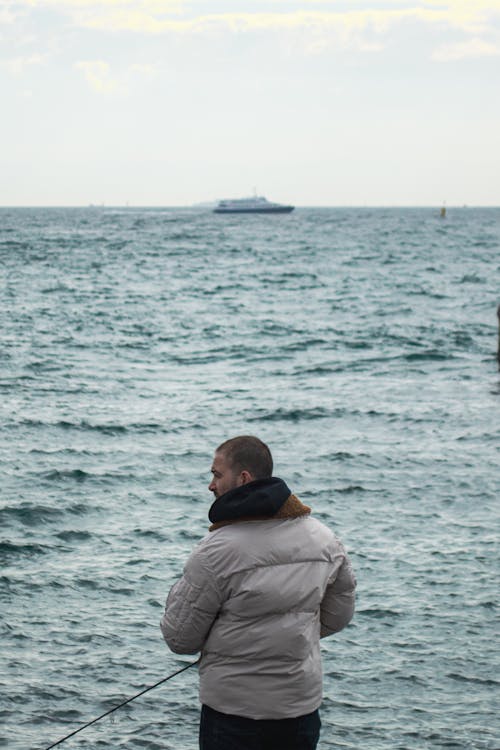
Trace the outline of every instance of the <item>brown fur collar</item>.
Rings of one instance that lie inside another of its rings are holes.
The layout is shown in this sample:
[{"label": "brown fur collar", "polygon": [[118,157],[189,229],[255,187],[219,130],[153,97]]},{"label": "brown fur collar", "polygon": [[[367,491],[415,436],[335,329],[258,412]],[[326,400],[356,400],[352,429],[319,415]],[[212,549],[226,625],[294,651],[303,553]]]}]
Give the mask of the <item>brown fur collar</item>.
[{"label": "brown fur collar", "polygon": [[311,508],[303,504],[296,496],[291,494],[275,515],[271,516],[247,516],[235,519],[219,521],[213,524],[209,528],[210,532],[225,526],[248,521],[278,519],[291,519],[310,514]]}]

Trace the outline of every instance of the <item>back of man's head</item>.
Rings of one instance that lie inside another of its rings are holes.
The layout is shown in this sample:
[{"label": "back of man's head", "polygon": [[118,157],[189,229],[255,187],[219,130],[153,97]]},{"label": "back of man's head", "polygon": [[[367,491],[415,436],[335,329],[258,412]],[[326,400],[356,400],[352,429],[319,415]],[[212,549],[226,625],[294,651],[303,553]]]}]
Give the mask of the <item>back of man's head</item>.
[{"label": "back of man's head", "polygon": [[253,479],[260,479],[272,477],[273,467],[273,461],[271,453],[267,445],[258,438],[253,436],[237,436],[226,441],[219,446],[215,452],[222,453],[231,469],[235,472],[239,473],[246,470],[252,475]]}]

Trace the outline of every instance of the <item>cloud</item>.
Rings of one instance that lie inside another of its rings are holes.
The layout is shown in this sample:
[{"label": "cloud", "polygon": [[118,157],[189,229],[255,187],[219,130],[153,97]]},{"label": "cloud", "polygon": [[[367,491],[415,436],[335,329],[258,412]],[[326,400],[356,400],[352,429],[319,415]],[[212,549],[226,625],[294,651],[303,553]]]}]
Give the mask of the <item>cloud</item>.
[{"label": "cloud", "polygon": [[129,66],[129,70],[132,74],[136,74],[151,78],[157,74],[159,69],[157,65],[151,64],[133,64]]},{"label": "cloud", "polygon": [[[148,36],[169,34],[199,36],[258,34],[294,34],[305,54],[319,54],[333,46],[339,49],[353,49],[364,52],[379,52],[399,28],[413,24],[425,30],[434,29],[440,38],[441,44],[432,55],[432,59],[440,61],[460,57],[496,54],[496,42],[500,44],[500,0],[410,0],[365,0],[356,8],[339,0],[274,0],[269,11],[253,10],[267,6],[254,0],[218,0],[214,9],[214,0],[192,0],[188,3],[181,0],[18,0],[15,7],[45,9],[62,14],[66,26],[69,21],[74,27],[101,32],[132,33]],[[97,60],[92,67],[82,68],[90,84],[101,92],[116,89],[116,84]],[[456,33],[463,33],[473,41],[455,40]],[[490,42],[478,40],[491,37]]]},{"label": "cloud", "polygon": [[147,8],[160,12],[181,12],[185,5],[184,0],[17,0],[18,4],[24,4],[25,6],[46,7],[65,9],[84,7],[88,7],[96,9],[118,7],[140,7]]},{"label": "cloud", "polygon": [[88,84],[93,90],[101,94],[118,93],[123,91],[123,87],[114,79],[111,76],[110,68],[109,64],[101,60],[88,60],[75,62],[75,67],[83,73]]},{"label": "cloud", "polygon": [[475,58],[496,56],[500,55],[500,44],[495,44],[478,38],[474,38],[467,41],[444,45],[435,50],[431,58],[437,61],[445,62],[468,58]]},{"label": "cloud", "polygon": [[0,61],[0,66],[14,75],[20,75],[29,67],[42,64],[45,60],[45,56],[38,54],[34,54],[29,56],[20,56]]},{"label": "cloud", "polygon": [[0,25],[6,25],[14,23],[16,19],[16,15],[12,13],[10,8],[6,7],[0,8]]},{"label": "cloud", "polygon": [[82,72],[91,89],[100,94],[125,94],[128,90],[128,85],[139,79],[152,78],[158,73],[159,69],[157,65],[151,64],[133,64],[122,70],[118,78],[112,75],[111,66],[106,62],[102,60],[83,60],[75,63],[74,67]]},{"label": "cloud", "polygon": [[[218,31],[227,31],[235,33],[302,29],[308,31],[321,27],[345,35],[357,31],[370,30],[380,35],[384,34],[396,24],[410,20],[431,24],[463,29],[474,35],[482,34],[500,12],[500,0],[413,0],[411,5],[408,0],[363,0],[356,9],[349,9],[350,4],[336,0],[303,0],[296,2],[289,0],[274,0],[271,11],[257,11],[255,0],[238,0],[237,4],[228,0],[218,0],[218,10],[213,10],[213,0],[192,0],[188,3],[181,0],[16,0],[16,8],[58,11],[63,15],[69,15],[75,26],[108,31],[127,31],[145,34],[180,33],[200,33]],[[6,6],[7,20],[12,21],[11,6]]]},{"label": "cloud", "polygon": [[[149,35],[176,34],[180,35],[269,33],[278,32],[298,32],[311,37],[309,49],[319,51],[333,42],[341,47],[372,51],[380,49],[385,37],[399,25],[411,22],[439,28],[441,32],[452,29],[464,31],[470,35],[480,36],[489,30],[500,13],[500,0],[417,0],[410,6],[402,0],[364,2],[359,9],[348,9],[333,0],[302,0],[298,8],[284,0],[273,8],[282,6],[284,10],[259,12],[252,10],[251,0],[240,0],[237,11],[233,10],[236,4],[220,3],[218,11],[206,10],[210,5],[202,0],[192,0],[189,6],[169,0],[80,0],[38,0],[38,2],[52,3],[71,13],[73,23],[77,26],[100,31],[127,32]],[[231,9],[226,12],[221,11],[225,4]]]},{"label": "cloud", "polygon": [[[367,32],[379,36],[386,34],[395,24],[411,19],[430,23],[447,22],[447,11],[416,8],[355,10],[350,11],[310,10],[297,10],[285,12],[246,12],[208,13],[189,17],[181,14],[175,16],[151,11],[150,2],[133,6],[116,1],[115,5],[105,4],[97,10],[80,7],[73,17],[77,25],[101,31],[124,31],[155,35],[167,33],[186,34],[229,33],[238,34],[261,32],[301,31],[305,33],[335,36],[342,46],[360,46],[360,35]],[[373,39],[363,43],[373,48]]]}]

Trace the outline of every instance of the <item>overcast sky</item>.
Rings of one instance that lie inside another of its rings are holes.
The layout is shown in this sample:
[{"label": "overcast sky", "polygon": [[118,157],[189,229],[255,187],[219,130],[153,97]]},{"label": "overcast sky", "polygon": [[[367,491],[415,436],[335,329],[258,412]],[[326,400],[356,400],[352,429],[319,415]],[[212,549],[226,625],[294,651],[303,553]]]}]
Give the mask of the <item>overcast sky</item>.
[{"label": "overcast sky", "polygon": [[306,205],[500,205],[500,0],[384,0],[339,2],[328,0],[47,0],[0,0],[1,159],[0,170],[0,205],[182,205],[253,194],[254,189],[270,199]]}]

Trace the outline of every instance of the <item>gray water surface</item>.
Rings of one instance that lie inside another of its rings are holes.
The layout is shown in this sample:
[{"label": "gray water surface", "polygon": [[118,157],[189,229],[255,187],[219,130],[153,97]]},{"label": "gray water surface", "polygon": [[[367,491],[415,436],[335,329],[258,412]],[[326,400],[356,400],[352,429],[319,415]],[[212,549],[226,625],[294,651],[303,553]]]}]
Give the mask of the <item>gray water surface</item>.
[{"label": "gray water surface", "polygon": [[[274,450],[275,472],[345,541],[358,577],[357,613],[349,628],[323,643],[325,681],[321,748],[368,750],[447,748],[498,750],[500,742],[496,700],[500,671],[495,649],[498,566],[498,499],[500,495],[500,379],[495,358],[497,342],[496,306],[500,300],[500,209],[450,209],[444,221],[436,209],[299,209],[287,216],[219,216],[197,209],[0,209],[0,635],[0,745],[15,750],[39,750],[193,659],[170,654],[157,627],[166,595],[190,550],[207,530],[211,452],[224,438],[243,433],[258,434]],[[64,743],[64,748],[196,749],[197,745],[197,668],[186,672]]]}]

